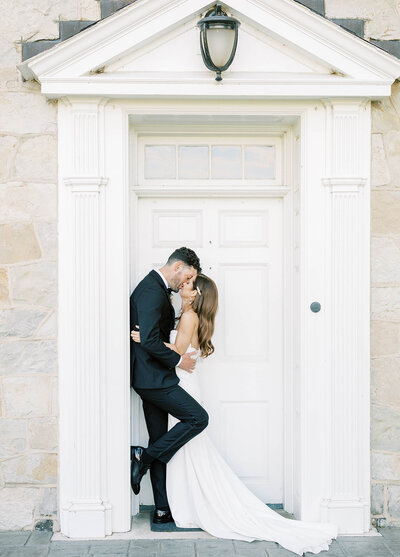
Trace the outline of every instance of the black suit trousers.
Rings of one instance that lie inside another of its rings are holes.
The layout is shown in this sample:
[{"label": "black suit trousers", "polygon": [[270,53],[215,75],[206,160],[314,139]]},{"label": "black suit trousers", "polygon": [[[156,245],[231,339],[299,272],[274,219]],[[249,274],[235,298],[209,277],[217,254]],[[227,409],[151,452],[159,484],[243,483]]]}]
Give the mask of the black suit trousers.
[{"label": "black suit trousers", "polygon": [[[208,424],[208,415],[205,409],[188,393],[177,384],[166,388],[156,389],[135,389],[142,399],[145,419],[149,435],[149,445],[146,451],[154,460],[150,469],[150,474],[156,508],[168,510],[168,501],[166,491],[166,464],[182,446],[206,428]],[[180,420],[180,421],[168,431],[168,413]]]}]

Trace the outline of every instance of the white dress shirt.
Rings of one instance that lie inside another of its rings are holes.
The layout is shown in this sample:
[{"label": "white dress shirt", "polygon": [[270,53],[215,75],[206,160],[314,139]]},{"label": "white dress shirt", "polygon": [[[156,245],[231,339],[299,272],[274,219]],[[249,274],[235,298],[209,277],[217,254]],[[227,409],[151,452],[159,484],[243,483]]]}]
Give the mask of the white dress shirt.
[{"label": "white dress shirt", "polygon": [[[159,269],[155,268],[154,270],[160,275],[167,289],[169,288],[168,282],[167,281],[164,276]],[[182,360],[182,357],[181,357],[177,365],[178,366],[179,366]]]}]

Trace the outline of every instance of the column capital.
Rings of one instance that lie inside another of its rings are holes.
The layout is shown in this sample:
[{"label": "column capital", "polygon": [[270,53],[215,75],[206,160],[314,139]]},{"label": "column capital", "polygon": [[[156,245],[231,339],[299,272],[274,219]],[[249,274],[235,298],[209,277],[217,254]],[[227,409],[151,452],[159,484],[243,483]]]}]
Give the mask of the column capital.
[{"label": "column capital", "polygon": [[81,177],[67,177],[63,179],[64,186],[70,187],[72,192],[100,192],[101,186],[106,186],[108,183],[108,178],[99,176],[85,176]]}]

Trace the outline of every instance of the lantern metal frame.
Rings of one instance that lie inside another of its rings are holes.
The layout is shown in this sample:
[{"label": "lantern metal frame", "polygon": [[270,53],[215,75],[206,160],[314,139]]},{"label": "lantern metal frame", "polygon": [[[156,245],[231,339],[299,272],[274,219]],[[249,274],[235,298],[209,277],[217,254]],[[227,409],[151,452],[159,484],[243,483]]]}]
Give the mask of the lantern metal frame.
[{"label": "lantern metal frame", "polygon": [[[200,44],[203,61],[207,68],[217,73],[216,81],[222,81],[221,71],[222,72],[229,68],[235,56],[238,42],[238,29],[240,22],[236,19],[227,15],[225,11],[222,9],[222,5],[218,2],[213,8],[206,13],[205,17],[200,20],[197,25],[200,29]],[[234,44],[228,61],[221,67],[215,65],[212,60],[209,49],[207,38],[207,30],[216,24],[229,29],[233,29],[235,32]]]}]

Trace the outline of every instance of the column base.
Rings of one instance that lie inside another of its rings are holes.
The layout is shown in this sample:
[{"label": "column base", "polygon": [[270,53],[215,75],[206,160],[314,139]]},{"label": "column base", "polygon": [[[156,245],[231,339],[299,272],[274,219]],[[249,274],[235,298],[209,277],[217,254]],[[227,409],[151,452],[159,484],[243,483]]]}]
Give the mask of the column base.
[{"label": "column base", "polygon": [[359,499],[355,500],[336,500],[331,499],[325,500],[321,503],[321,522],[333,522],[338,525],[338,534],[352,534],[357,535],[369,532],[370,528],[370,512],[368,503]]},{"label": "column base", "polygon": [[81,538],[104,537],[112,534],[111,512],[112,507],[109,502],[70,502],[65,504],[62,508],[60,514],[60,530],[63,535],[73,538]]}]

